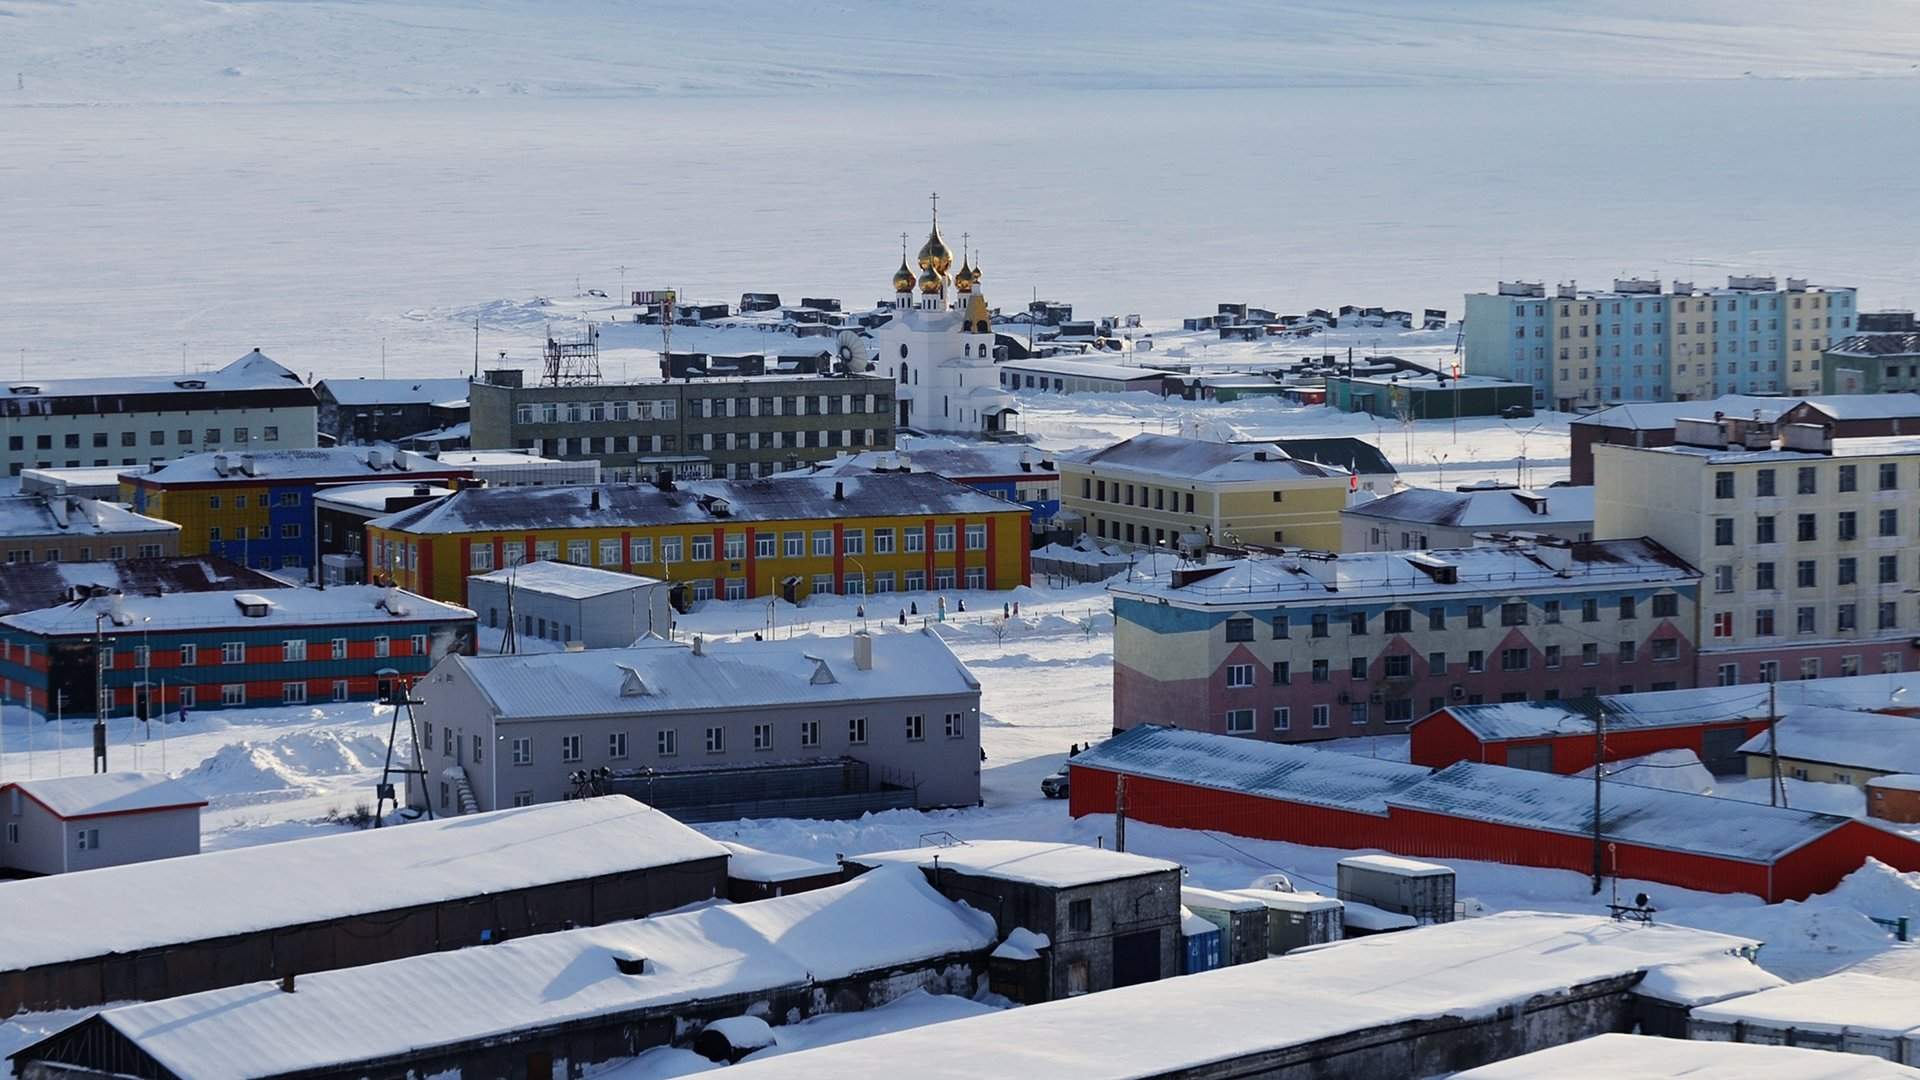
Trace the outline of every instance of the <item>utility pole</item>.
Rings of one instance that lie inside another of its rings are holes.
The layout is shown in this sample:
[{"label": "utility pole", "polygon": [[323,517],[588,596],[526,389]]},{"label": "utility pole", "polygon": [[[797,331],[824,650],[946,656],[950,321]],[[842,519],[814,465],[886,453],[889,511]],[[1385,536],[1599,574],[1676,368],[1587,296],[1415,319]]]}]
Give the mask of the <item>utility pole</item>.
[{"label": "utility pole", "polygon": [[1116,777],[1115,798],[1115,851],[1126,852],[1127,795],[1125,775],[1120,775]]},{"label": "utility pole", "polygon": [[1770,805],[1782,805],[1786,801],[1777,742],[1778,737],[1777,730],[1778,713],[1777,706],[1777,680],[1770,680],[1768,686],[1769,697],[1768,722],[1770,769]]},{"label": "utility pole", "polygon": [[107,739],[107,676],[102,625],[105,614],[96,614],[95,658],[96,662],[96,717],[92,727],[93,751],[93,772],[105,774],[108,770]]},{"label": "utility pole", "polygon": [[1592,872],[1592,894],[1597,895],[1601,890],[1604,862],[1604,845],[1602,831],[1602,788],[1605,754],[1605,710],[1596,712],[1595,725],[1594,783],[1594,799],[1592,823],[1593,837]]}]

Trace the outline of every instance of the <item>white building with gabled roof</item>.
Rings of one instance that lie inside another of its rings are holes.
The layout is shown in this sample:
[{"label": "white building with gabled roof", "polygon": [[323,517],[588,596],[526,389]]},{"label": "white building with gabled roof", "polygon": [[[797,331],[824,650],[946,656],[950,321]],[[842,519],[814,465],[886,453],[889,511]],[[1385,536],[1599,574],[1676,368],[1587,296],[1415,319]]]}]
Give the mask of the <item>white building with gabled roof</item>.
[{"label": "white building with gabled roof", "polygon": [[4,835],[0,835],[0,873],[21,876],[40,876],[199,853],[200,845],[200,813],[208,801],[188,786],[163,774],[115,772],[19,780],[0,786],[0,823],[4,823]]}]

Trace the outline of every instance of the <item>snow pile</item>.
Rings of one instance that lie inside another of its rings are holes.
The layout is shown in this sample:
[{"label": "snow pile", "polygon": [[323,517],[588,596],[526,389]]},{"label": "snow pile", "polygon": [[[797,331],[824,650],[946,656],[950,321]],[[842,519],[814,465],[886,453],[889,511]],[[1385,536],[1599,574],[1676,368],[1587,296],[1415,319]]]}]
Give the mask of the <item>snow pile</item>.
[{"label": "snow pile", "polygon": [[[1605,776],[1607,780],[1639,786],[1704,795],[1713,794],[1716,779],[1693,751],[1685,749],[1666,749],[1639,757],[1624,759],[1607,763]],[[1585,778],[1593,777],[1593,769],[1589,768],[1577,774]]]},{"label": "snow pile", "polygon": [[1023,927],[1016,927],[991,953],[992,958],[1017,961],[1030,961],[1039,959],[1039,951],[1050,947],[1050,939],[1047,935],[1035,932]]},{"label": "snow pile", "polygon": [[1723,957],[1652,968],[1634,988],[1635,993],[1665,1002],[1691,1007],[1725,1000],[1737,996],[1786,985],[1784,980],[1742,957],[1729,955]]},{"label": "snow pile", "polygon": [[205,797],[287,791],[306,791],[318,788],[317,778],[345,775],[379,767],[385,759],[386,740],[377,733],[340,728],[327,728],[283,734],[267,741],[246,740],[225,745],[179,778]]},{"label": "snow pile", "polygon": [[1869,857],[1861,868],[1846,876],[1835,888],[1824,896],[1828,900],[1879,918],[1894,919],[1904,915],[1920,925],[1920,871],[1902,872],[1875,858]]},{"label": "snow pile", "polygon": [[1863,867],[1844,878],[1832,891],[1798,902],[1740,907],[1718,905],[1677,909],[1661,913],[1660,920],[1754,938],[1769,943],[1759,956],[1762,967],[1794,981],[1824,975],[1886,950],[1893,944],[1891,932],[1868,916],[1890,919],[1905,915],[1920,921],[1920,872],[1902,873],[1871,857]]}]

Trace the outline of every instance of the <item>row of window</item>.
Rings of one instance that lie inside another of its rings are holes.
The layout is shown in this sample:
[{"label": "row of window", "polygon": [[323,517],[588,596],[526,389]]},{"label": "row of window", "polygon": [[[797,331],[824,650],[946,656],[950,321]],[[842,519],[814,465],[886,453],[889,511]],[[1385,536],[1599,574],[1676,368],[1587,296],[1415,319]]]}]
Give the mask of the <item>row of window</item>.
[{"label": "row of window", "polygon": [[[1415,613],[1411,608],[1392,608],[1379,613],[1382,632],[1389,634],[1412,633]],[[1498,625],[1507,627],[1528,625],[1533,619],[1532,605],[1524,601],[1498,604]],[[1255,640],[1255,619],[1235,616],[1224,623],[1225,641],[1242,642]],[[1648,607],[1653,618],[1678,617],[1678,593],[1654,594]],[[1325,612],[1313,612],[1305,623],[1310,637],[1329,638],[1335,617]],[[1296,624],[1286,611],[1269,616],[1268,625],[1273,639],[1289,639]],[[1349,636],[1368,635],[1372,617],[1365,611],[1348,612],[1344,619]],[[1638,619],[1641,609],[1638,596],[1619,596],[1612,606],[1621,620]],[[1540,601],[1540,622],[1557,625],[1563,621],[1563,602],[1557,599]],[[1463,613],[1468,629],[1487,626],[1488,606],[1481,604],[1467,604]],[[1429,630],[1445,630],[1448,626],[1447,608],[1435,606],[1425,609],[1425,627]],[[1581,622],[1600,621],[1601,600],[1592,597],[1580,600],[1578,608]]]},{"label": "row of window", "polygon": [[297,523],[283,523],[277,526],[265,525],[253,527],[250,532],[248,526],[234,526],[227,528],[213,526],[208,528],[208,539],[209,543],[227,540],[242,541],[250,539],[269,540],[273,538],[277,529],[278,536],[282,539],[299,539],[303,534],[302,526]]},{"label": "row of window", "polygon": [[[245,444],[253,442],[250,427],[234,427],[232,431],[232,443]],[[195,444],[194,429],[177,429],[175,445],[190,446]],[[110,446],[111,436],[106,432],[92,432],[90,438],[91,447],[104,448]],[[151,430],[148,434],[148,446],[167,446],[167,432],[163,430]],[[259,442],[279,442],[279,426],[266,426],[261,429]],[[122,447],[138,446],[138,432],[124,431],[118,434],[118,445]],[[206,428],[203,441],[206,445],[223,442],[223,428]],[[78,449],[82,445],[80,433],[67,433],[61,439],[65,449]],[[49,434],[34,435],[36,449],[44,450],[53,449],[53,436]],[[17,452],[25,450],[25,435],[9,435],[8,450]]]},{"label": "row of window", "polygon": [[[1804,605],[1794,608],[1793,633],[1797,635],[1815,635],[1830,632],[1822,626],[1822,606]],[[1833,605],[1832,633],[1852,633],[1860,630],[1859,605],[1850,602]],[[1781,633],[1775,607],[1755,609],[1752,614],[1752,635],[1758,637],[1773,637]],[[1875,630],[1899,630],[1901,623],[1897,601],[1878,601],[1874,606]],[[1737,636],[1735,612],[1717,612],[1710,619],[1710,635],[1716,639],[1730,639]]]},{"label": "row of window", "polygon": [[[194,666],[201,663],[198,643],[183,643],[173,650],[161,650],[157,655],[143,644],[129,650],[132,669],[146,668],[157,657],[173,652],[177,667]],[[391,637],[383,635],[372,638],[373,655],[378,658],[399,655],[423,656],[428,652],[428,636],[417,633],[406,638],[406,652],[394,653]],[[310,652],[309,646],[321,643],[297,638],[281,642],[281,662],[292,663],[308,661]],[[248,663],[246,642],[231,641],[221,643],[217,661],[209,659],[208,663],[229,664]],[[325,644],[329,660],[349,659],[349,643],[347,638],[332,638]],[[119,653],[115,646],[107,645],[97,650],[96,661],[100,668],[116,669]],[[0,641],[0,660],[12,660],[16,645],[13,641]],[[31,656],[31,646],[23,643],[17,646],[23,658]]]},{"label": "row of window", "polygon": [[[892,409],[892,397],[872,394],[834,394],[821,395],[691,398],[686,403],[689,418],[708,419],[771,416],[809,416],[878,414],[887,415]],[[517,403],[514,421],[519,424],[592,423],[667,420],[678,419],[679,403],[674,398],[636,401],[586,401]]]},{"label": "row of window", "polygon": [[[689,537],[669,536],[656,539],[649,537],[632,539],[625,552],[631,560],[624,563],[621,539],[565,541],[565,562],[593,566],[595,555],[599,566],[650,565],[655,563],[710,562],[715,560],[715,537],[709,533]],[[843,529],[839,554],[851,556],[866,556],[871,538],[871,554],[922,553],[928,548],[926,530],[917,528]],[[835,553],[833,529],[760,534],[753,538],[754,558],[762,560],[832,557]],[[954,552],[956,539],[964,542],[961,550],[984,551],[987,547],[988,525],[976,522],[959,530],[953,525],[936,525],[933,529],[933,551]],[[748,538],[745,532],[731,532],[720,537],[721,560],[740,563],[747,558]],[[469,569],[477,573],[495,570],[494,546],[483,541],[469,548]],[[535,561],[561,561],[561,541],[535,540],[533,554]],[[518,565],[525,561],[525,542],[517,538],[501,546],[506,566]],[[376,563],[385,565],[385,540],[376,540]],[[408,542],[408,568],[414,567],[413,544]]]},{"label": "row of window", "polygon": [[[1752,589],[1775,592],[1781,588],[1778,562],[1762,560],[1752,563]],[[1793,588],[1813,589],[1822,587],[1819,560],[1801,558],[1793,563]],[[1901,579],[1900,556],[1896,553],[1878,555],[1875,564],[1875,582],[1879,584],[1897,584]],[[1854,556],[1841,556],[1836,559],[1833,586],[1854,585],[1860,583],[1859,558]],[[1716,594],[1733,593],[1736,588],[1737,570],[1732,564],[1719,564],[1712,567],[1713,588]]]},{"label": "row of window", "polygon": [[[1823,663],[1820,657],[1805,657],[1798,662],[1798,678],[1804,680],[1823,678]],[[1741,665],[1737,663],[1720,664],[1717,670],[1717,686],[1732,686],[1741,684]],[[1878,670],[1882,673],[1897,673],[1903,670],[1903,655],[1896,650],[1880,653]],[[1858,654],[1843,654],[1840,658],[1838,675],[1842,677],[1859,676],[1862,672],[1862,656]],[[1757,681],[1763,684],[1780,681],[1779,660],[1768,660],[1757,663]]]},{"label": "row of window", "polygon": [[[1778,515],[1765,514],[1752,517],[1751,543],[1770,544],[1781,542]],[[1838,511],[1834,516],[1835,538],[1842,543],[1860,538],[1859,511]],[[1794,520],[1795,542],[1816,542],[1820,539],[1819,515],[1815,513],[1797,513]],[[1896,537],[1900,535],[1899,510],[1895,508],[1884,508],[1874,512],[1875,535],[1881,537]],[[1718,547],[1730,547],[1736,545],[1736,523],[1734,517],[1713,518],[1713,544]]]},{"label": "row of window", "polygon": [[[1414,674],[1412,654],[1399,654],[1381,657],[1381,677],[1389,679],[1411,678]],[[1254,686],[1256,666],[1252,664],[1229,664],[1224,669],[1227,689],[1242,689]],[[1525,647],[1500,649],[1500,669],[1506,671],[1525,671],[1531,668],[1532,649]],[[1679,638],[1658,638],[1649,643],[1648,654],[1655,663],[1679,660]],[[1620,664],[1634,664],[1641,656],[1638,641],[1624,640],[1617,643],[1613,658]],[[1448,674],[1448,654],[1443,651],[1428,653],[1425,659],[1427,676],[1444,676]],[[1271,685],[1291,685],[1294,677],[1292,661],[1276,661],[1271,664]],[[1551,670],[1561,669],[1564,651],[1560,645],[1545,645],[1540,648],[1544,668]],[[1331,680],[1331,662],[1325,658],[1310,661],[1310,682],[1325,683]],[[1466,652],[1465,669],[1467,673],[1487,672],[1487,653],[1481,649]],[[1581,666],[1596,666],[1602,661],[1600,643],[1590,642],[1580,645]],[[1354,657],[1349,660],[1348,675],[1355,680],[1368,679],[1371,665],[1369,657]]]},{"label": "row of window", "polygon": [[[271,505],[286,508],[297,508],[301,506],[301,494],[296,491],[282,491],[275,494]],[[245,494],[235,494],[231,496],[230,504],[233,509],[246,509],[249,505],[249,496]],[[223,508],[223,500],[220,494],[209,495],[208,506],[209,510],[218,510]],[[257,500],[257,505],[264,507],[269,505],[266,495],[262,495]]]},{"label": "row of window", "polygon": [[[1872,467],[1875,490],[1894,491],[1901,487],[1901,463],[1896,461],[1879,462]],[[1819,494],[1820,476],[1824,468],[1818,465],[1805,465],[1794,468],[1795,495]],[[1772,497],[1781,494],[1776,468],[1752,469],[1753,489],[1749,494],[1754,497]],[[1729,500],[1741,497],[1738,491],[1737,474],[1732,470],[1719,470],[1714,473],[1714,499]],[[1836,466],[1836,491],[1848,493],[1861,490],[1860,464],[1841,464]]]},{"label": "row of window", "polygon": [[[1402,698],[1386,698],[1379,701],[1353,701],[1343,706],[1348,722],[1357,728],[1370,724],[1377,708],[1386,724],[1408,724],[1414,720],[1414,700]],[[1223,717],[1227,734],[1255,735],[1258,710],[1242,707],[1226,710]],[[1334,706],[1322,703],[1308,707],[1309,724],[1312,731],[1331,728]],[[1291,706],[1275,706],[1270,711],[1271,731],[1284,734],[1293,731]],[[1446,697],[1434,696],[1427,699],[1426,713],[1432,713],[1446,706]],[[1524,691],[1502,693],[1502,702],[1515,702],[1528,700]],[[1656,691],[1677,689],[1677,682],[1662,681],[1651,684],[1649,690]],[[1484,694],[1462,694],[1465,704],[1484,704]],[[1542,696],[1544,700],[1559,700],[1561,696],[1559,689],[1547,689]],[[1630,694],[1636,691],[1635,684],[1622,684],[1615,689],[1620,694]],[[1600,688],[1590,686],[1582,689],[1580,696],[1592,697]]]},{"label": "row of window", "polygon": [[[1803,298],[1812,300],[1811,308],[1818,309],[1831,306],[1851,307],[1851,294],[1842,293],[1808,295],[1793,295],[1791,308],[1801,311]],[[1698,313],[1723,311],[1721,298],[1696,300],[1678,299],[1674,301],[1676,314],[1687,314],[1691,310]],[[1622,315],[1624,301],[1592,301],[1592,315],[1598,316],[1605,314]],[[1537,318],[1546,317],[1548,303],[1536,302],[1530,304],[1522,302],[1514,306],[1515,317],[1526,318],[1530,305],[1532,315]],[[1631,301],[1633,314],[1662,313],[1664,301],[1660,300]],[[1558,306],[1560,318],[1570,318],[1577,307],[1578,316],[1588,316],[1589,303],[1560,302]],[[1724,310],[1730,312],[1739,311],[1739,297],[1726,297]],[[1779,311],[1779,295],[1766,296],[1766,310]],[[1759,297],[1748,297],[1747,311],[1762,311]],[[1852,317],[1843,315],[1843,325],[1850,325]]]},{"label": "row of window", "polygon": [[[32,549],[28,548],[8,549],[6,556],[6,563],[30,563],[34,561]],[[159,544],[141,544],[136,549],[139,558],[157,558],[163,554],[163,546]],[[127,549],[124,545],[113,545],[106,549],[108,559],[117,560],[125,558]],[[60,548],[45,548],[42,562],[62,562],[62,554]],[[83,562],[92,561],[94,552],[91,546],[81,546],[78,550],[77,561]]]},{"label": "row of window", "polygon": [[[756,751],[771,751],[778,748],[775,722],[753,722],[750,731],[751,748]],[[517,766],[533,765],[535,759],[534,736],[514,736],[510,743],[510,764]],[[821,745],[821,729],[819,720],[802,720],[794,723],[799,749],[818,749]],[[559,761],[569,764],[583,762],[583,735],[565,734],[558,736]],[[722,754],[728,751],[728,728],[723,725],[705,726],[701,745],[707,754]],[[677,728],[660,728],[655,731],[655,757],[673,757],[681,752]],[[925,714],[909,714],[902,721],[904,737],[909,742],[925,741],[928,732]],[[612,732],[607,735],[606,756],[608,760],[626,760],[629,756],[629,732]],[[846,728],[848,745],[865,745],[868,741],[869,717],[849,717]],[[965,737],[965,714],[947,712],[942,719],[942,731],[948,740]],[[442,726],[441,752],[444,757],[454,757],[457,746],[453,728]],[[479,736],[473,737],[471,754],[473,763],[481,764],[484,744]],[[433,748],[432,724],[426,726],[423,742],[428,750]]]},{"label": "row of window", "polygon": [[[1195,512],[1195,492],[1132,483],[1112,482],[1083,477],[1081,481],[1081,498],[1096,501],[1190,514]],[[1283,492],[1273,491],[1273,502],[1283,501]]]}]

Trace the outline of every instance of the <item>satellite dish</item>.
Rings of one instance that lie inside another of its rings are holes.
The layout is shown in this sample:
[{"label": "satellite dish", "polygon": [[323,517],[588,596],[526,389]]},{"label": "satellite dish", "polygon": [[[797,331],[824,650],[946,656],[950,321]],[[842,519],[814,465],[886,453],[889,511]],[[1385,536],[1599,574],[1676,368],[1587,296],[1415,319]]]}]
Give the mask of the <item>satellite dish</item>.
[{"label": "satellite dish", "polygon": [[843,330],[836,337],[835,354],[842,371],[850,373],[865,372],[871,368],[871,355],[866,339],[857,332],[850,330]]}]

